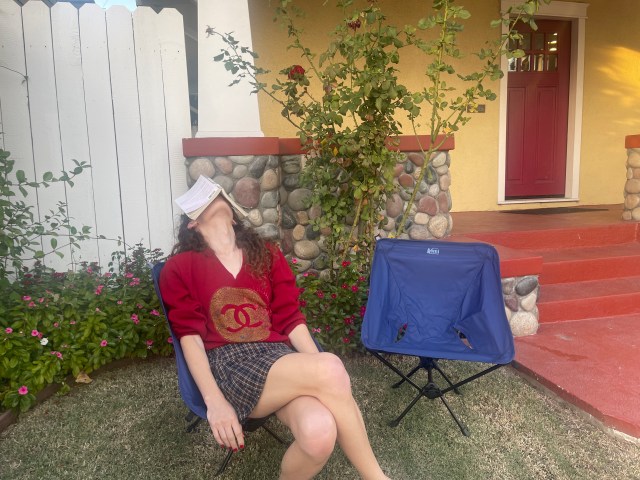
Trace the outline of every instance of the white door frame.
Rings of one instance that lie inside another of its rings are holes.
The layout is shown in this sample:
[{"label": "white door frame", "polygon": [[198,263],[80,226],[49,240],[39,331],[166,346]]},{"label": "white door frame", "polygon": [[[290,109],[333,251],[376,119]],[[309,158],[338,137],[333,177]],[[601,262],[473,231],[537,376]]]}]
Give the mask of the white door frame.
[{"label": "white door frame", "polygon": [[[585,27],[588,4],[584,3],[557,1],[552,1],[548,4],[541,3],[536,18],[545,19],[570,20],[572,24],[571,39],[571,53],[567,141],[565,198],[505,200],[506,167],[507,95],[507,86],[508,64],[505,56],[501,61],[501,70],[506,73],[500,81],[499,120],[499,157],[498,180],[498,204],[554,202],[563,201],[579,201],[579,181],[581,150],[585,42]],[[520,4],[522,0],[501,0],[501,11],[505,12],[509,8]],[[508,29],[503,25],[503,33],[508,33]]]}]

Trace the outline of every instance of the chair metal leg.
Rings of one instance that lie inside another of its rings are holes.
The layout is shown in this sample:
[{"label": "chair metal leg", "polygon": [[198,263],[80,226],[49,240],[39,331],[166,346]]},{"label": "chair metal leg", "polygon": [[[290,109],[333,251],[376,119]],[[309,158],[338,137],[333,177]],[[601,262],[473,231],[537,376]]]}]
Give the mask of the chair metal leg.
[{"label": "chair metal leg", "polygon": [[190,422],[192,422],[191,423],[187,425],[186,431],[189,433],[193,433],[195,431],[202,420],[203,419],[197,416],[197,415],[190,411],[185,417],[185,421]]},{"label": "chair metal leg", "polygon": [[461,432],[464,436],[470,436],[469,430],[468,429],[465,424],[461,422],[455,414],[450,407],[448,403],[445,399],[444,396],[439,396],[440,399],[443,403],[458,426]]},{"label": "chair metal leg", "polygon": [[261,426],[275,439],[282,444],[288,446],[292,443],[287,441],[283,439],[265,424]]},{"label": "chair metal leg", "polygon": [[233,454],[233,450],[229,449],[229,450],[220,466],[214,475],[214,477],[219,475],[223,473],[227,466]]},{"label": "chair metal leg", "polygon": [[431,359],[432,366],[442,377],[452,388],[453,386],[453,390],[456,394],[461,395],[461,393],[453,383],[447,376],[441,368],[440,368],[435,359]]},{"label": "chair metal leg", "polygon": [[[409,378],[422,368],[422,367],[421,363],[419,365],[412,369],[406,376],[406,378]],[[404,377],[401,380],[391,386],[391,388],[395,388],[394,389],[398,388],[406,381]]]}]

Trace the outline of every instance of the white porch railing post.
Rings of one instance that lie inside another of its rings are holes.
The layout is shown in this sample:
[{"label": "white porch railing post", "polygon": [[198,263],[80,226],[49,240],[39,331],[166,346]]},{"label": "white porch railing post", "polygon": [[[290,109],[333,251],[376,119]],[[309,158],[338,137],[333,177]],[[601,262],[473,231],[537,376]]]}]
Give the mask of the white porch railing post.
[{"label": "white porch railing post", "polygon": [[244,46],[252,48],[250,20],[247,0],[210,0],[198,2],[198,128],[197,137],[248,137],[265,136],[261,130],[257,95],[251,93],[251,86],[244,84],[228,87],[233,79],[222,63],[214,62],[213,57],[218,54],[222,43],[213,37],[208,37],[206,33],[207,25],[212,27],[223,33],[233,32],[233,36]]}]

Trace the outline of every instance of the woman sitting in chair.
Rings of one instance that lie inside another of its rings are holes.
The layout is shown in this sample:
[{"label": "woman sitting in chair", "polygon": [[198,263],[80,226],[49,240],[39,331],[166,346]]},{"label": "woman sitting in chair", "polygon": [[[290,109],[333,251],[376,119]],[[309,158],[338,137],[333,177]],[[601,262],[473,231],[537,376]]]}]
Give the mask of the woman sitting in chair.
[{"label": "woman sitting in chair", "polygon": [[329,458],[337,441],[363,479],[386,479],[369,443],[361,413],[352,396],[349,377],[340,359],[332,354],[319,352],[309,332],[299,306],[295,278],[280,250],[262,239],[241,221],[246,214],[216,183],[202,175],[194,186],[176,201],[184,212],[178,235],[178,241],[162,272],[160,285],[173,331],[180,341],[187,364],[207,406],[207,418],[216,441],[223,447],[235,450],[245,447],[241,424],[245,419],[265,417],[273,413],[291,430],[295,440],[283,456],[280,479],[311,478],[320,471]]}]

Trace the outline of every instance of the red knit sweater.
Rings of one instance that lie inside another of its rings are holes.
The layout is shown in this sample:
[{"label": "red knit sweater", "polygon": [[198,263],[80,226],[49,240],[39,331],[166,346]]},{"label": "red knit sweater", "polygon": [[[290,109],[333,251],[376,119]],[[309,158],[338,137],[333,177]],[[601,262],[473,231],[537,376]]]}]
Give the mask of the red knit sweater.
[{"label": "red knit sweater", "polygon": [[207,350],[231,343],[254,342],[275,342],[288,341],[288,334],[297,326],[306,322],[304,315],[300,312],[298,300],[299,290],[295,284],[295,278],[286,260],[278,248],[269,248],[272,252],[272,266],[269,277],[263,280],[256,279],[244,263],[235,280],[210,249],[200,252],[185,252],[171,257],[163,268],[160,280],[160,288],[168,313],[169,320],[173,331],[178,338],[195,334],[200,335]]}]

